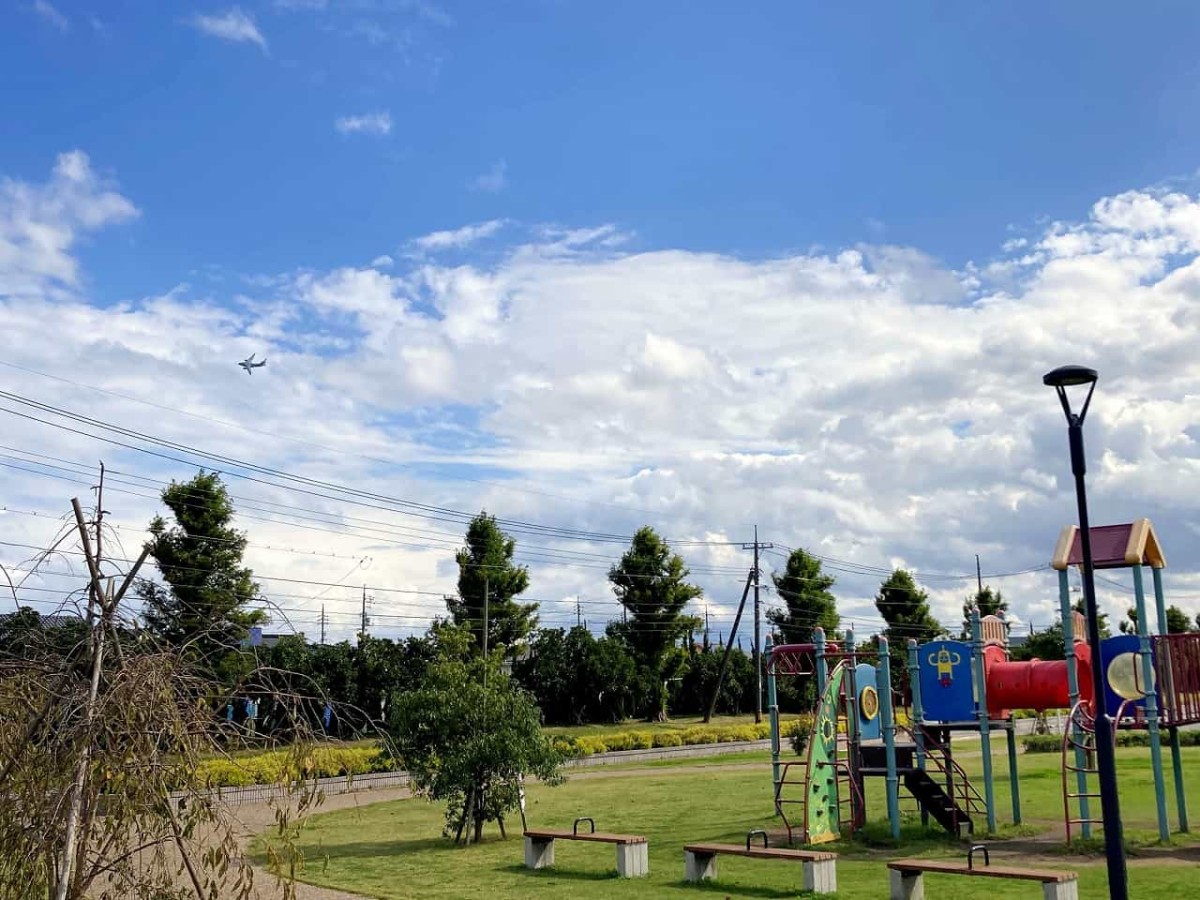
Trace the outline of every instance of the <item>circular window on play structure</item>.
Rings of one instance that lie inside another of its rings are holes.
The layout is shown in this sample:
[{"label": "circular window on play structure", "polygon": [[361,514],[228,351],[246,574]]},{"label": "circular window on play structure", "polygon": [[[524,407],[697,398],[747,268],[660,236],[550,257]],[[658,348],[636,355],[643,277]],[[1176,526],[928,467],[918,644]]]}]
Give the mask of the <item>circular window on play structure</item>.
[{"label": "circular window on play structure", "polygon": [[[1133,652],[1126,652],[1116,655],[1110,662],[1107,672],[1107,682],[1113,693],[1125,700],[1141,700],[1147,692],[1143,687],[1140,654]],[[1154,686],[1155,673],[1151,669],[1151,690]]]},{"label": "circular window on play structure", "polygon": [[879,699],[877,691],[875,687],[869,685],[863,688],[860,699],[862,715],[868,721],[874,720],[879,711]]}]

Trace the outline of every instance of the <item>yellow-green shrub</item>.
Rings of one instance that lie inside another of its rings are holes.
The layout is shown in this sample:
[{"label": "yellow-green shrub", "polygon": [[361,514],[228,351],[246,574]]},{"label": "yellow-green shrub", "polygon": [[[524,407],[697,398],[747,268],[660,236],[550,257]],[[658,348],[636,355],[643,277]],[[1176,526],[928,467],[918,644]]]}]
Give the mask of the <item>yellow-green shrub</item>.
[{"label": "yellow-green shrub", "polygon": [[653,734],[653,741],[654,747],[676,747],[684,745],[683,735],[676,731],[664,731]]}]

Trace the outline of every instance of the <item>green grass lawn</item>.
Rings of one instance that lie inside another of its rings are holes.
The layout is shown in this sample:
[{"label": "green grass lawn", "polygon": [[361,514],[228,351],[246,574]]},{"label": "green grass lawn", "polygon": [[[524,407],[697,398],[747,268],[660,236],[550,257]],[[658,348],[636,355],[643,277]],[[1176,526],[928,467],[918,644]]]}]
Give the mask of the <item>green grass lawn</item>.
[{"label": "green grass lawn", "polygon": [[[300,838],[308,865],[303,880],[381,898],[533,898],[772,897],[796,896],[801,875],[797,865],[782,862],[721,858],[719,880],[694,886],[683,882],[682,844],[693,841],[741,841],[751,828],[781,829],[781,823],[771,815],[770,769],[757,754],[734,763],[724,759],[603,772],[599,777],[577,777],[556,788],[531,785],[527,815],[531,826],[568,827],[576,816],[594,816],[600,829],[646,834],[650,842],[650,876],[644,880],[617,880],[612,846],[559,841],[555,869],[536,872],[524,869],[518,818],[505,842],[492,832],[482,845],[456,849],[440,836],[443,809],[417,799],[378,804],[316,816]],[[889,847],[885,822],[872,824],[863,839],[830,845],[842,855],[838,865],[839,898],[880,898],[887,894],[886,860],[904,855],[963,856],[966,846],[908,824],[900,848]],[[1172,847],[1131,850],[1130,860],[1131,893],[1138,898],[1170,893],[1181,898],[1200,895],[1200,841],[1176,838]],[[1038,831],[1062,830],[1060,758],[1052,754],[1020,757],[1022,800],[1027,826],[1003,829],[991,843],[1002,849],[1008,837],[1025,849]],[[1132,748],[1118,752],[1125,826],[1139,844],[1154,827],[1154,803],[1147,750]],[[1026,882],[927,876],[927,896],[956,898],[1037,898],[1041,888]],[[1075,870],[1080,873],[1080,898],[1107,897],[1103,860],[1093,854],[1067,853],[1058,840],[1035,847],[1038,866]],[[1187,788],[1194,814],[1200,814],[1200,748],[1188,748],[1184,760],[1189,776]],[[882,781],[872,778],[867,800],[872,818],[884,818]],[[996,793],[1002,824],[1008,820],[1008,781],[997,777]],[[966,746],[960,752],[966,770],[977,774],[983,760]],[[1002,758],[995,758],[997,776],[1003,771]]]}]

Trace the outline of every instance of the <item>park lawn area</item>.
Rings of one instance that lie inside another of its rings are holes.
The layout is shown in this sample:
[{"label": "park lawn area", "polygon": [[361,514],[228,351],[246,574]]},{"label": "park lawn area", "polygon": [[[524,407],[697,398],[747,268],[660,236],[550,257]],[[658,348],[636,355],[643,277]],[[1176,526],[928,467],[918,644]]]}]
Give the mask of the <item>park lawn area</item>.
[{"label": "park lawn area", "polygon": [[[307,863],[301,880],[380,898],[555,898],[750,897],[777,898],[797,895],[801,874],[798,865],[774,861],[721,858],[718,881],[694,886],[683,881],[682,845],[694,841],[741,842],[749,829],[781,830],[781,823],[772,816],[769,765],[711,759],[706,763],[578,773],[559,788],[531,785],[527,816],[532,827],[568,827],[576,816],[595,816],[598,829],[645,834],[649,839],[650,877],[633,880],[617,880],[612,846],[558,841],[554,869],[536,872],[524,869],[519,817],[511,825],[507,842],[491,829],[483,844],[458,849],[441,836],[442,808],[418,799],[376,804],[315,816],[299,838]],[[1052,835],[1062,830],[1060,760],[1056,754],[1021,756],[1022,799],[1027,827],[1005,829],[988,843],[1002,854],[1006,837],[1019,838],[1023,848],[1040,829],[1048,834],[1033,863],[1011,856],[1005,862],[1078,871],[1082,900],[1108,897],[1102,856],[1067,851]],[[839,899],[874,900],[887,894],[886,860],[908,855],[963,857],[966,845],[907,824],[900,848],[888,847],[886,823],[871,823],[867,840],[843,841],[828,847],[843,854],[838,864]],[[1170,848],[1138,848],[1130,852],[1131,895],[1139,898],[1172,891],[1178,898],[1200,895],[1200,870],[1195,861],[1200,841],[1174,837]],[[1137,845],[1154,826],[1154,809],[1147,750],[1131,747],[1118,751],[1125,825]],[[1036,898],[1041,888],[1026,882],[927,876],[928,897],[976,898]],[[1200,809],[1200,748],[1186,748],[1187,793],[1193,810]],[[882,779],[871,779],[868,803],[872,819],[883,818]],[[1001,826],[1006,820],[1008,783],[996,777]],[[969,772],[977,772],[983,760],[964,751],[962,762]],[[257,861],[265,859],[262,838],[254,848]]]}]

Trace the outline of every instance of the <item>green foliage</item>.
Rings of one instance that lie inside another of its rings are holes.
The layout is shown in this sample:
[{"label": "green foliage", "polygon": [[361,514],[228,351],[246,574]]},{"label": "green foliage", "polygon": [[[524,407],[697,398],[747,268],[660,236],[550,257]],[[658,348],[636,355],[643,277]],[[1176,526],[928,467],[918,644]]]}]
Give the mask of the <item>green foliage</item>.
[{"label": "green foliage", "polygon": [[634,536],[629,549],[610,570],[608,577],[618,600],[628,612],[628,624],[616,623],[610,624],[610,633],[621,637],[628,642],[643,673],[646,691],[642,712],[650,719],[665,713],[666,701],[665,680],[682,675],[686,662],[675,650],[676,642],[700,624],[695,618],[683,615],[686,605],[702,593],[700,588],[687,582],[688,571],[679,556],[672,553],[667,543],[650,526],[644,526]]},{"label": "green foliage", "polygon": [[[770,723],[765,721],[758,724],[714,726],[697,726],[685,729],[653,732],[636,731],[630,732],[615,732],[598,735],[583,735],[572,738],[557,735],[553,740],[565,756],[578,758],[595,754],[633,750],[762,740],[770,737]],[[786,738],[794,728],[802,729],[806,736],[812,726],[812,717],[808,716],[793,720],[780,721],[780,734]]]},{"label": "green foliage", "polygon": [[980,618],[990,615],[1002,616],[1008,609],[1008,603],[1003,599],[1001,591],[993,589],[989,586],[985,586],[966,599],[963,604],[963,617],[962,640],[969,640],[971,635],[970,619],[972,609],[977,609]]},{"label": "green foliage", "polygon": [[525,776],[534,776],[546,783],[560,782],[561,753],[541,728],[540,714],[531,697],[499,669],[498,656],[467,659],[445,653],[431,667],[422,683],[415,690],[398,692],[392,700],[387,725],[397,758],[412,777],[415,790],[429,799],[447,803],[445,833],[470,841],[473,828],[475,842],[480,840],[484,822],[500,820],[518,806],[520,785]]},{"label": "green foliage", "polygon": [[1033,659],[1048,660],[1064,659],[1065,655],[1064,635],[1061,620],[1057,620],[1050,628],[1031,634],[1021,646],[1012,648],[1010,654],[1011,659],[1015,661],[1025,661]]},{"label": "green foliage", "polygon": [[634,714],[636,700],[641,694],[636,665],[624,641],[608,637],[597,639],[581,626],[566,632],[560,629],[543,629],[536,632],[528,656],[513,663],[514,676],[536,699],[547,724],[582,724],[586,722],[619,722]]},{"label": "green foliage", "polygon": [[219,658],[235,648],[250,626],[266,620],[262,611],[249,612],[244,607],[257,596],[258,586],[253,580],[251,570],[241,565],[247,538],[231,526],[235,509],[218,474],[201,471],[190,482],[172,482],[160,495],[176,522],[169,526],[160,515],[151,520],[149,550],[167,586],[144,580],[137,588],[148,629],[174,646],[187,648],[214,668],[220,667]]},{"label": "green foliage", "polygon": [[825,630],[827,636],[834,636],[840,623],[835,598],[829,589],[835,584],[835,578],[822,572],[821,562],[802,549],[796,549],[789,555],[784,572],[774,572],[771,577],[777,593],[785,603],[785,609],[770,609],[766,618],[779,629],[784,643],[809,643],[813,641],[812,632],[817,625]]},{"label": "green foliage", "polygon": [[213,788],[272,784],[303,778],[320,778],[361,775],[396,770],[396,762],[379,746],[355,747],[327,747],[317,746],[306,751],[300,760],[290,751],[272,751],[239,758],[219,758],[202,761],[195,769],[195,776],[202,785]]},{"label": "green foliage", "polygon": [[529,587],[528,569],[512,564],[515,541],[502,531],[493,517],[482,511],[468,525],[464,545],[455,556],[459,567],[458,596],[445,598],[453,624],[469,628],[478,651],[482,651],[485,591],[487,603],[487,644],[489,648],[504,647],[511,655],[537,625],[537,603],[519,603],[515,598]]},{"label": "green foliage", "polygon": [[885,634],[893,651],[891,668],[893,688],[901,689],[908,683],[907,670],[907,640],[914,639],[920,644],[932,640],[943,634],[944,630],[931,614],[927,592],[918,588],[911,574],[903,569],[896,569],[882,584],[875,601],[876,607],[887,624]]},{"label": "green foliage", "polygon": [[[671,711],[678,715],[704,714],[716,686],[724,650],[719,646],[706,651],[697,651],[689,655],[687,669],[680,682],[672,682]],[[728,667],[717,698],[716,713],[720,715],[734,715],[754,710],[755,676],[752,656],[735,647],[730,654]]]},{"label": "green foliage", "polygon": [[801,721],[797,721],[791,725],[787,735],[792,747],[797,756],[804,756],[808,745],[811,731],[811,723],[806,723]]},{"label": "green foliage", "polygon": [[1184,633],[1192,630],[1191,623],[1186,613],[1177,606],[1173,605],[1166,608],[1167,631],[1169,634]]}]

